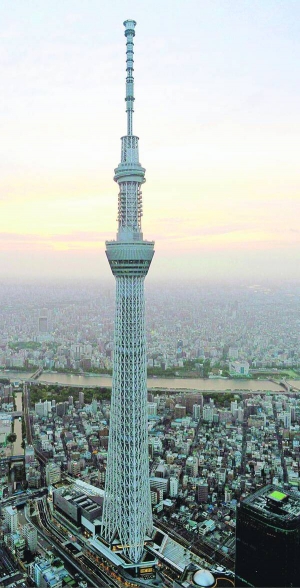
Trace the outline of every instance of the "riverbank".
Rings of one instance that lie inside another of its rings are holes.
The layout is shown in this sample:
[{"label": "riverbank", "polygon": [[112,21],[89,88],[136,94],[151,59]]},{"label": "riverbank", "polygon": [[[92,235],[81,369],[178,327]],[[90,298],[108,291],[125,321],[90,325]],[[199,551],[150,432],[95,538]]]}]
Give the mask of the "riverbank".
[{"label": "riverbank", "polygon": [[[245,379],[247,380],[225,379],[181,378],[168,378],[152,377],[147,379],[147,386],[149,390],[162,389],[173,391],[187,390],[196,391],[219,391],[223,392],[227,391],[264,392],[282,392],[283,388],[277,383],[266,380],[257,380]],[[101,387],[111,388],[112,384],[112,377],[103,374],[95,375],[84,375],[66,374],[43,372],[35,382],[46,385],[54,384],[62,386],[69,386],[86,388]],[[7,378],[13,381],[23,381],[28,379],[28,373],[20,372],[1,371],[0,378]]]}]

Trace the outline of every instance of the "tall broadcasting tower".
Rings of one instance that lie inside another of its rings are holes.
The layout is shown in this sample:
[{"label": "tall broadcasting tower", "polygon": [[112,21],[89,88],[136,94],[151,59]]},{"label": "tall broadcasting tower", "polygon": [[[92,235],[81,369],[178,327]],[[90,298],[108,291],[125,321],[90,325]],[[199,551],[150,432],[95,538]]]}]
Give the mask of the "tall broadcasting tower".
[{"label": "tall broadcasting tower", "polygon": [[133,134],[132,128],[134,93],[133,64],[133,43],[136,22],[132,20],[124,21],[127,50],[126,104],[127,120],[127,135],[121,138],[121,162],[115,170],[114,180],[119,184],[118,207],[118,231],[116,241],[106,241],[106,253],[112,272],[116,279],[116,294],[113,375],[109,441],[102,529],[103,538],[111,545],[115,541],[123,546],[125,555],[134,563],[138,563],[142,556],[145,538],[152,530],[152,518],[150,494],[147,426],[147,395],[146,360],[144,281],[154,254],[154,242],[144,241],[141,227],[142,205],[141,185],[145,182],[145,170],[139,162],[138,137]]}]

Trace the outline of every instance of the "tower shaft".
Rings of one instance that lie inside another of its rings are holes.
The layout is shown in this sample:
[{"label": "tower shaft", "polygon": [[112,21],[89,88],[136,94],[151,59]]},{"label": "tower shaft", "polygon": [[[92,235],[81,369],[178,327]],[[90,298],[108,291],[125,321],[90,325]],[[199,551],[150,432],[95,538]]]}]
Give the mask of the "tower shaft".
[{"label": "tower shaft", "polygon": [[134,563],[138,563],[142,555],[146,535],[152,531],[152,518],[150,494],[147,424],[147,390],[144,281],[154,254],[154,243],[143,240],[141,225],[142,209],[141,185],[145,182],[145,170],[139,162],[138,145],[138,137],[132,135],[133,91],[133,42],[135,21],[129,20],[124,23],[127,46],[126,110],[127,114],[127,135],[121,138],[121,162],[115,170],[114,180],[119,184],[118,209],[118,231],[116,241],[106,241],[106,253],[112,272],[116,279],[116,299],[114,340],[113,376],[108,453],[102,526],[102,535],[110,545],[115,540],[122,545],[126,555]]}]

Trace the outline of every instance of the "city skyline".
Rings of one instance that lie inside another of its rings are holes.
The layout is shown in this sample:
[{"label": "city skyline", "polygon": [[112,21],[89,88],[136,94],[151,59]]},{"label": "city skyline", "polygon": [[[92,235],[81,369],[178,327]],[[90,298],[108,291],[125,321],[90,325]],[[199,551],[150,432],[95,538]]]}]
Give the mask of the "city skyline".
[{"label": "city skyline", "polygon": [[2,56],[0,67],[3,88],[0,119],[2,137],[0,190],[1,194],[0,261],[4,277],[91,277],[99,272],[104,280],[110,279],[104,256],[104,240],[114,238],[116,195],[111,177],[120,136],[125,133],[123,92],[125,77],[118,59],[121,47],[119,23],[128,16],[137,20],[139,28],[136,74],[139,80],[135,118],[135,132],[144,134],[140,162],[146,166],[148,181],[143,190],[145,213],[144,232],[155,239],[158,255],[153,265],[150,281],[180,275],[182,281],[196,276],[207,279],[299,279],[295,265],[299,256],[300,233],[297,222],[299,177],[297,156],[299,100],[296,28],[300,9],[296,2],[233,3],[183,2],[120,3],[92,2],[85,6],[80,2],[49,3],[24,5],[20,2],[0,7]]}]

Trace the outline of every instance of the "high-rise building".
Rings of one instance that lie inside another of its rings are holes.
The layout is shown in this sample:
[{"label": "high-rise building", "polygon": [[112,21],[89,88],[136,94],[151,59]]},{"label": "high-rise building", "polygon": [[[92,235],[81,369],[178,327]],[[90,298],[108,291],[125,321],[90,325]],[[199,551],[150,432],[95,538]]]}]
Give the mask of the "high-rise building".
[{"label": "high-rise building", "polygon": [[9,533],[13,533],[17,531],[18,521],[17,509],[13,506],[9,506],[4,508],[4,514],[5,526]]},{"label": "high-rise building", "polygon": [[196,477],[198,474],[198,458],[195,456],[189,456],[186,461],[186,472],[188,476],[192,477]]},{"label": "high-rise building", "polygon": [[193,407],[193,418],[195,421],[199,421],[201,417],[201,405],[197,404],[194,404]]},{"label": "high-rise building", "polygon": [[37,529],[30,523],[28,523],[23,526],[23,535],[26,542],[26,544],[29,550],[33,553],[35,553],[37,548]]},{"label": "high-rise building", "polygon": [[39,334],[45,334],[49,332],[50,328],[50,314],[48,310],[46,309],[41,309],[39,310],[38,319],[38,330]]},{"label": "high-rise building", "polygon": [[119,184],[118,209],[118,231],[116,240],[106,242],[106,254],[113,274],[116,280],[116,300],[114,334],[113,376],[108,455],[102,528],[103,539],[111,546],[115,540],[123,545],[124,552],[132,563],[140,562],[146,537],[153,529],[149,477],[148,442],[147,431],[147,395],[144,281],[154,254],[154,242],[144,241],[141,227],[142,207],[141,185],[145,182],[145,170],[139,162],[138,137],[133,134],[132,125],[134,98],[133,59],[133,39],[135,35],[135,20],[125,20],[125,27],[127,64],[126,91],[127,133],[121,140],[121,162],[115,170],[114,180]]},{"label": "high-rise building", "polygon": [[204,480],[200,480],[197,484],[196,488],[197,494],[196,493],[197,501],[200,503],[206,503],[208,500],[208,485],[206,481]]},{"label": "high-rise building", "polygon": [[170,477],[170,483],[169,494],[171,498],[174,498],[178,496],[178,492],[179,484],[178,478],[173,476],[174,477]]},{"label": "high-rise building", "polygon": [[203,420],[209,422],[213,422],[214,413],[214,409],[212,406],[206,405],[203,408]]},{"label": "high-rise building", "polygon": [[46,401],[48,400],[43,401],[41,400],[37,403],[35,403],[35,411],[37,415],[38,416],[42,418],[48,416],[49,408],[49,403],[50,405],[50,413],[51,411],[51,402]]},{"label": "high-rise building", "polygon": [[242,501],[237,508],[236,547],[236,586],[274,587],[281,587],[285,586],[294,587],[299,586],[300,570],[300,492],[289,493],[274,485],[267,485]]}]

